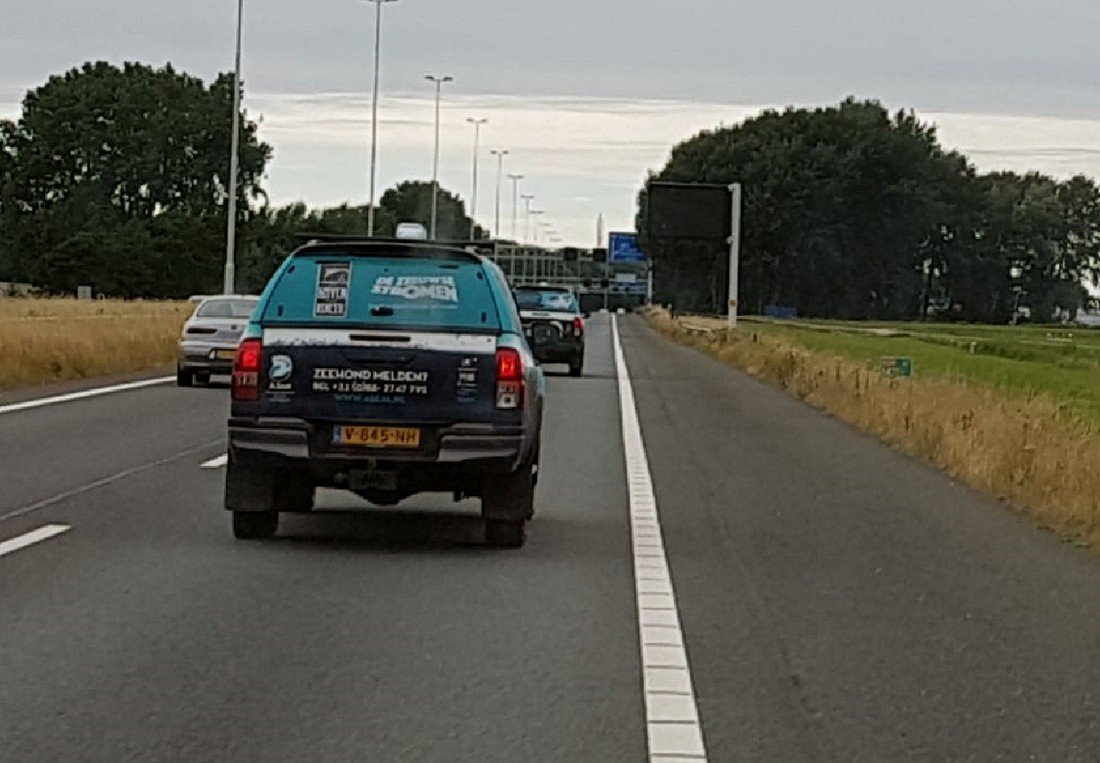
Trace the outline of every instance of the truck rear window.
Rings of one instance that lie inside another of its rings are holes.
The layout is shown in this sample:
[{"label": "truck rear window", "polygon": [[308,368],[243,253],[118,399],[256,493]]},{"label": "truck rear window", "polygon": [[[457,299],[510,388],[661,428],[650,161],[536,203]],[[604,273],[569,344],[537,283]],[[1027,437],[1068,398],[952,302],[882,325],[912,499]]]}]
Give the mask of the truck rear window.
[{"label": "truck rear window", "polygon": [[572,312],[579,312],[575,298],[571,292],[556,290],[542,290],[520,289],[515,292],[518,306],[522,310],[534,310]]},{"label": "truck rear window", "polygon": [[327,252],[322,256],[295,257],[272,290],[261,319],[264,325],[315,323],[366,327],[494,332],[501,330],[491,286],[480,263],[397,257],[391,258]]}]

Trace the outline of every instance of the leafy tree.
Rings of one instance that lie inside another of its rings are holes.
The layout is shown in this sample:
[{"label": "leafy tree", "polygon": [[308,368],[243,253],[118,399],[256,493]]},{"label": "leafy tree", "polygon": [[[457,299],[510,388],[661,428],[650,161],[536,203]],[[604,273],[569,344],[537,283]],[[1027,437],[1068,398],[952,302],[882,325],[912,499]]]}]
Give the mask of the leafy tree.
[{"label": "leafy tree", "polygon": [[0,279],[14,279],[17,269],[14,259],[14,239],[17,217],[17,209],[14,198],[13,173],[15,162],[14,148],[12,144],[15,124],[7,121],[0,121]]},{"label": "leafy tree", "polygon": [[[386,191],[381,198],[380,207],[391,214],[397,222],[418,222],[430,229],[432,186],[430,182],[406,181]],[[437,239],[447,241],[464,241],[470,238],[472,220],[466,213],[465,205],[459,196],[440,187],[437,202]],[[488,239],[488,233],[479,226],[475,226],[474,239]]]},{"label": "leafy tree", "polygon": [[[11,239],[12,268],[49,289],[70,289],[69,265],[84,261],[78,279],[109,292],[118,272],[150,270],[145,280],[173,293],[183,290],[191,276],[156,271],[156,255],[141,248],[174,229],[199,263],[196,273],[214,274],[221,247],[206,234],[220,216],[224,228],[229,158],[233,76],[222,74],[210,86],[169,66],[158,69],[132,62],[119,68],[99,61],[54,77],[24,98],[22,117],[4,132],[4,143],[11,165],[2,207],[15,209],[15,218],[4,225]],[[257,140],[257,124],[244,117],[241,128],[240,197],[242,218],[248,219],[250,201],[263,197],[259,184],[272,149]],[[92,243],[104,247],[102,255],[91,256]],[[136,280],[123,290],[145,291]],[[107,234],[122,236],[114,242]]]},{"label": "leafy tree", "polygon": [[[666,167],[651,179],[725,184],[739,180],[745,188],[741,300],[747,309],[761,311],[770,304],[792,305],[809,316],[892,319],[929,315],[932,303],[949,306],[945,314],[970,320],[1008,320],[1019,292],[1037,317],[1079,308],[1086,296],[1080,282],[1100,274],[1100,191],[1085,177],[1060,184],[1046,176],[1000,173],[979,177],[964,156],[941,148],[934,129],[906,111],[891,115],[879,103],[848,100],[835,107],[766,112],[735,127],[703,132],[674,148]],[[646,242],[656,263],[658,299],[673,299],[681,309],[717,310],[725,304],[726,260],[722,245]],[[638,230],[646,230],[645,192],[639,196]]]},{"label": "leafy tree", "polygon": [[[768,304],[796,305],[803,314],[855,318],[892,318],[915,314],[925,285],[918,266],[924,259],[921,250],[937,236],[941,214],[947,204],[939,180],[971,172],[964,159],[939,148],[934,129],[904,111],[891,117],[881,105],[848,100],[834,108],[769,111],[736,127],[704,132],[675,148],[666,167],[654,179],[717,183],[742,182],[745,189],[742,300],[748,309],[761,310]],[[684,309],[713,308],[725,303],[725,292],[699,280],[696,289],[675,294]],[[693,250],[691,264],[680,267],[687,272],[712,272],[724,258]],[[677,249],[657,248],[658,291],[662,290],[661,269],[680,257]],[[713,282],[721,285],[726,279],[722,272]]]}]

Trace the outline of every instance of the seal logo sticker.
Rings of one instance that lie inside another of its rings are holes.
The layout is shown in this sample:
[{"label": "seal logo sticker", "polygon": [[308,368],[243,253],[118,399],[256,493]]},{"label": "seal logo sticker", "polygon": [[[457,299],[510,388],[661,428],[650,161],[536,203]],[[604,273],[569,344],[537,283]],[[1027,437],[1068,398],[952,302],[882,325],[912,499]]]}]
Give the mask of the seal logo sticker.
[{"label": "seal logo sticker", "polygon": [[288,355],[276,355],[271,358],[271,364],[269,373],[269,377],[272,382],[278,384],[285,384],[289,382],[293,373],[293,361]]}]

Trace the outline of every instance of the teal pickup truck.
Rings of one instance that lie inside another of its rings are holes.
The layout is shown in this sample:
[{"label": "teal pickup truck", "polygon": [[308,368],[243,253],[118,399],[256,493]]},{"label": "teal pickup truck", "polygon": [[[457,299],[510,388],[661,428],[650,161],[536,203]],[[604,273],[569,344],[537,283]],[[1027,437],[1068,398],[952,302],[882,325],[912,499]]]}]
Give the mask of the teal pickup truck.
[{"label": "teal pickup truck", "polygon": [[269,282],[240,343],[233,368],[225,506],[232,513],[235,536],[244,539],[268,538],[277,533],[279,514],[313,512],[316,487],[346,489],[379,506],[391,506],[419,492],[443,492],[481,499],[487,539],[491,546],[513,548],[524,545],[526,522],[533,516],[546,383],[525,339],[519,314],[506,278],[494,263],[467,251],[423,242],[316,240],[294,251]]}]

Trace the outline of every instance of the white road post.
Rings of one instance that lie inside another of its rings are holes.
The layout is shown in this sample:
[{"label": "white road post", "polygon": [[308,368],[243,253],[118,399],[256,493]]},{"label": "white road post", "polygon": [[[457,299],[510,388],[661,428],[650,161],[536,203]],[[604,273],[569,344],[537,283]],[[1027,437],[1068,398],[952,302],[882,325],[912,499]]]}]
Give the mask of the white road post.
[{"label": "white road post", "polygon": [[730,251],[729,280],[728,323],[730,328],[736,328],[738,319],[739,305],[739,266],[741,235],[742,197],[742,186],[739,182],[729,185],[732,201],[731,234],[729,239]]}]

